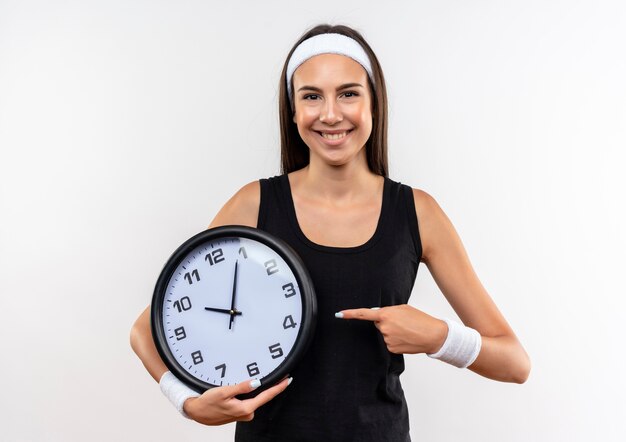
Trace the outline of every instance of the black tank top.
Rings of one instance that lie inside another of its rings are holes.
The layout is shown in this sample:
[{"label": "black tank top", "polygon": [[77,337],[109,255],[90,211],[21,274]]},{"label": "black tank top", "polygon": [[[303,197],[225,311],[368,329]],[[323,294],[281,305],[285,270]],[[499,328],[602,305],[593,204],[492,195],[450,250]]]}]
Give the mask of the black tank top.
[{"label": "black tank top", "polygon": [[288,441],[332,442],[337,441],[410,442],[408,410],[399,378],[404,369],[404,356],[389,353],[380,333],[370,321],[336,319],[334,313],[345,309],[406,304],[413,288],[422,252],[412,191],[410,187],[385,178],[381,211],[375,233],[366,243],[356,247],[340,248],[315,244],[304,235],[298,224],[287,174],[260,181],[261,197],[257,227],[285,240],[300,256],[309,270],[315,287],[318,303],[318,316],[316,330],[310,349],[291,374],[294,380],[285,391],[257,410],[253,421],[237,423],[235,440],[239,442]]}]

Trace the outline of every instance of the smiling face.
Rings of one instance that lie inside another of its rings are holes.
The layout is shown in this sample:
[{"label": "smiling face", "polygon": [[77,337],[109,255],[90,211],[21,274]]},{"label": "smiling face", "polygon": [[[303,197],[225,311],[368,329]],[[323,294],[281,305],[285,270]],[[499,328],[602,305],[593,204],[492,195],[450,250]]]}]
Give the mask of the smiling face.
[{"label": "smiling face", "polygon": [[295,111],[293,120],[297,125],[299,134],[310,150],[311,163],[321,160],[325,163],[334,166],[339,166],[360,160],[366,165],[365,145],[372,131],[371,95],[366,71],[360,64],[348,57],[335,54],[322,54],[311,58],[298,67],[293,76],[293,86]]}]

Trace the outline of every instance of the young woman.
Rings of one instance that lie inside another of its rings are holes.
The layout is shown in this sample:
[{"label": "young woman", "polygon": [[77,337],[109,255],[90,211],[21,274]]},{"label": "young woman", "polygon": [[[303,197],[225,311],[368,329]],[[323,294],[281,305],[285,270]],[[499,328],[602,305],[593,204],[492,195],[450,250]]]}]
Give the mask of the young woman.
[{"label": "young woman", "polygon": [[[296,250],[312,275],[318,299],[318,322],[314,339],[304,359],[288,378],[250,400],[239,400],[234,396],[254,390],[256,382],[244,382],[236,386],[213,388],[198,397],[173,377],[159,357],[150,334],[149,307],[140,315],[131,332],[131,345],[164,392],[184,415],[209,426],[238,421],[236,436],[237,441],[410,441],[407,406],[398,376],[404,371],[403,354],[422,353],[498,381],[524,383],[531,368],[528,356],[477,277],[453,225],[431,195],[387,178],[387,103],[384,77],[376,56],[361,35],[348,27],[321,25],[304,34],[289,53],[280,79],[280,114],[283,175],[250,183],[239,190],[218,213],[210,227],[233,224],[257,227],[282,238]],[[441,290],[464,324],[434,317],[407,304],[420,262],[426,264]]]}]

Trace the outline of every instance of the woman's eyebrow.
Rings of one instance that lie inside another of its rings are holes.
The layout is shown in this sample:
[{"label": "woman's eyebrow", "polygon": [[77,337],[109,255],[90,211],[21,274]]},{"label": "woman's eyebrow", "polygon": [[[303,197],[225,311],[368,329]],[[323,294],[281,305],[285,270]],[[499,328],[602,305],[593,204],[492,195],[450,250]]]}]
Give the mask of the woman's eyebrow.
[{"label": "woman's eyebrow", "polygon": [[[336,92],[344,89],[357,87],[364,88],[362,87],[364,86],[359,83],[346,83],[341,85],[336,88]],[[322,90],[321,89],[314,86],[308,85],[304,85],[298,89],[298,92],[305,90],[317,92],[322,92]]]}]

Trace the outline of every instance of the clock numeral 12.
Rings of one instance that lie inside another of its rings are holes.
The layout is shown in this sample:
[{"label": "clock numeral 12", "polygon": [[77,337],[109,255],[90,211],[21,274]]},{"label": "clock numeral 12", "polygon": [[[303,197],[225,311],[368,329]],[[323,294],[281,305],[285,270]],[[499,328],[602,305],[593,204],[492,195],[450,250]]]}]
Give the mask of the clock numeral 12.
[{"label": "clock numeral 12", "polygon": [[192,305],[189,297],[185,296],[178,301],[174,302],[174,306],[178,311],[179,313],[183,311],[187,311],[187,310],[191,309]]},{"label": "clock numeral 12", "polygon": [[256,362],[252,362],[254,363],[249,364],[246,366],[249,376],[252,377],[256,376],[260,374],[260,371],[258,367]]},{"label": "clock numeral 12", "polygon": [[238,253],[243,255],[244,258],[247,259],[247,253],[245,247],[240,247]]},{"label": "clock numeral 12", "polygon": [[203,362],[203,359],[200,351],[195,351],[197,352],[194,352],[190,355],[192,356],[194,365],[196,365]]},{"label": "clock numeral 12", "polygon": [[279,270],[275,260],[273,259],[264,263],[265,266],[267,271],[268,276],[278,272]]},{"label": "clock numeral 12", "polygon": [[272,355],[272,359],[276,359],[283,356],[284,354],[282,348],[280,347],[280,343],[277,343],[270,346],[269,347],[270,352]]},{"label": "clock numeral 12", "polygon": [[221,364],[215,367],[215,370],[222,370],[221,376],[219,377],[224,378],[226,370],[226,364],[224,363],[225,364]]},{"label": "clock numeral 12", "polygon": [[222,249],[221,248],[212,251],[208,254],[205,257],[205,261],[209,261],[209,263],[212,267],[215,264],[222,262],[225,260]]},{"label": "clock numeral 12", "polygon": [[192,277],[195,276],[196,280],[196,281],[200,281],[200,279],[199,274],[197,269],[194,269],[190,274],[189,272],[185,273],[184,277],[188,282],[189,284],[193,284],[193,282]]}]

